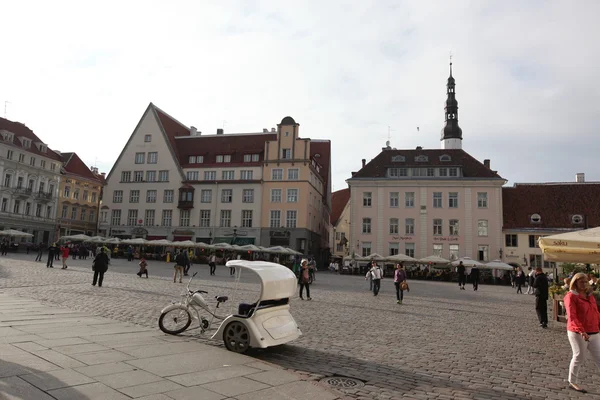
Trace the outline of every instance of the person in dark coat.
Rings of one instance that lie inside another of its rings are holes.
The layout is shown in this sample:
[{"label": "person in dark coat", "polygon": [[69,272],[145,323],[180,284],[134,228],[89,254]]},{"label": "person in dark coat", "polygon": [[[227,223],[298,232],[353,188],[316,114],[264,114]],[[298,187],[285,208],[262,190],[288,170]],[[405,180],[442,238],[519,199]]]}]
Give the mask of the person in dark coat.
[{"label": "person in dark coat", "polygon": [[522,290],[522,286],[525,284],[526,280],[526,276],[524,272],[522,271],[521,267],[517,267],[517,270],[515,278],[515,282],[517,287],[517,292],[515,293],[519,293],[523,294]]},{"label": "person in dark coat", "polygon": [[460,261],[458,266],[456,270],[458,274],[458,283],[460,290],[465,290],[466,278],[465,272],[466,270],[464,265],[462,261]]},{"label": "person in dark coat", "polygon": [[53,268],[53,262],[55,259],[55,255],[59,252],[58,248],[54,242],[53,244],[48,247],[48,251],[47,266],[49,268]]},{"label": "person in dark coat", "polygon": [[40,242],[38,246],[38,250],[37,255],[35,261],[42,261],[43,253],[45,245],[43,242]]},{"label": "person in dark coat", "polygon": [[471,270],[471,274],[470,275],[472,282],[473,286],[473,290],[476,291],[478,290],[478,285],[480,277],[480,272],[477,266],[475,265],[474,265]]},{"label": "person in dark coat", "polygon": [[536,297],[536,311],[539,321],[541,328],[547,328],[548,321],[547,310],[547,302],[549,295],[548,284],[548,280],[546,275],[543,271],[541,267],[537,267],[535,271],[536,272],[534,281],[533,283],[534,293]]},{"label": "person in dark coat", "polygon": [[95,286],[97,282],[100,288],[103,282],[104,273],[107,271],[108,267],[109,260],[107,255],[102,247],[101,250],[95,258],[93,264],[93,269],[94,273],[92,286]]}]

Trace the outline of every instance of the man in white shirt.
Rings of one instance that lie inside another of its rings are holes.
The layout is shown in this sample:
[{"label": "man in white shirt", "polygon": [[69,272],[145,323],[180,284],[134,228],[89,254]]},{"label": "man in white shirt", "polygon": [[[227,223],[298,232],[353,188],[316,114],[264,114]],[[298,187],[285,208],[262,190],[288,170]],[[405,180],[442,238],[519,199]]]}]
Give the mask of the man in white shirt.
[{"label": "man in white shirt", "polygon": [[374,262],[372,268],[368,271],[366,276],[365,279],[371,278],[373,283],[373,292],[374,296],[377,296],[380,289],[380,284],[382,276],[382,271],[380,267]]},{"label": "man in white shirt", "polygon": [[531,267],[530,266],[530,271],[528,275],[528,288],[526,292],[526,294],[534,294],[533,283],[533,282],[535,278],[535,269]]}]

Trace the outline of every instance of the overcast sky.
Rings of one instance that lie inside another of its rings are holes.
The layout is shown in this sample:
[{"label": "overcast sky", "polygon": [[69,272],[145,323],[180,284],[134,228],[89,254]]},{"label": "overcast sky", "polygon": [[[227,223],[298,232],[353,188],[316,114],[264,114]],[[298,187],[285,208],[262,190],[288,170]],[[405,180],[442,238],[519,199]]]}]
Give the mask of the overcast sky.
[{"label": "overcast sky", "polygon": [[586,180],[600,180],[597,139],[600,125],[600,47],[599,2],[594,0],[560,1],[333,1],[325,0],[225,1],[104,1],[100,2],[72,1],[0,1],[3,18],[0,27],[0,99],[9,119],[24,122],[53,149],[76,152],[88,163],[108,172],[150,101],[185,124],[211,134],[224,125],[225,132],[255,132],[275,126],[288,114],[300,124],[301,137],[331,139],[334,190],[346,187],[345,180],[360,167],[361,158],[373,159],[385,144],[391,126],[391,145],[398,148],[439,148],[444,115],[445,85],[448,74],[448,56],[452,53],[464,149],[480,161],[489,157],[493,169],[511,182],[573,181],[576,172],[586,172]]}]

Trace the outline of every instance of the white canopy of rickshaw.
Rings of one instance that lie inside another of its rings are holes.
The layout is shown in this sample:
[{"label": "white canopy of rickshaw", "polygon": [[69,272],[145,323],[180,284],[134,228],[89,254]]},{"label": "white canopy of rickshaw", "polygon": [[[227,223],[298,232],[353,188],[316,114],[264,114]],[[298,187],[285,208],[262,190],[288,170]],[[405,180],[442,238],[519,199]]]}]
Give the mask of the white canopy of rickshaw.
[{"label": "white canopy of rickshaw", "polygon": [[548,236],[539,238],[539,246],[543,252],[544,261],[600,264],[600,227],[588,229]]},{"label": "white canopy of rickshaw", "polygon": [[269,300],[274,300],[292,297],[296,293],[297,281],[296,275],[290,269],[279,264],[263,261],[231,260],[226,263],[226,267],[234,267],[249,270],[255,273],[261,281],[261,288],[260,301]]}]

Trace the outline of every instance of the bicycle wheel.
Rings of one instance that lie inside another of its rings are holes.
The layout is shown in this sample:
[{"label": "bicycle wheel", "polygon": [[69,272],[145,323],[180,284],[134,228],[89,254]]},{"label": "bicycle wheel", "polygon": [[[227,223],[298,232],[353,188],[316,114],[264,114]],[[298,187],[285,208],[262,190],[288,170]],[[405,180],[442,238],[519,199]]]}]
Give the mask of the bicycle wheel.
[{"label": "bicycle wheel", "polygon": [[192,320],[191,316],[187,310],[180,308],[176,308],[178,309],[173,309],[161,314],[159,321],[159,327],[163,332],[168,334],[175,335],[179,334],[185,331],[190,325]]}]

